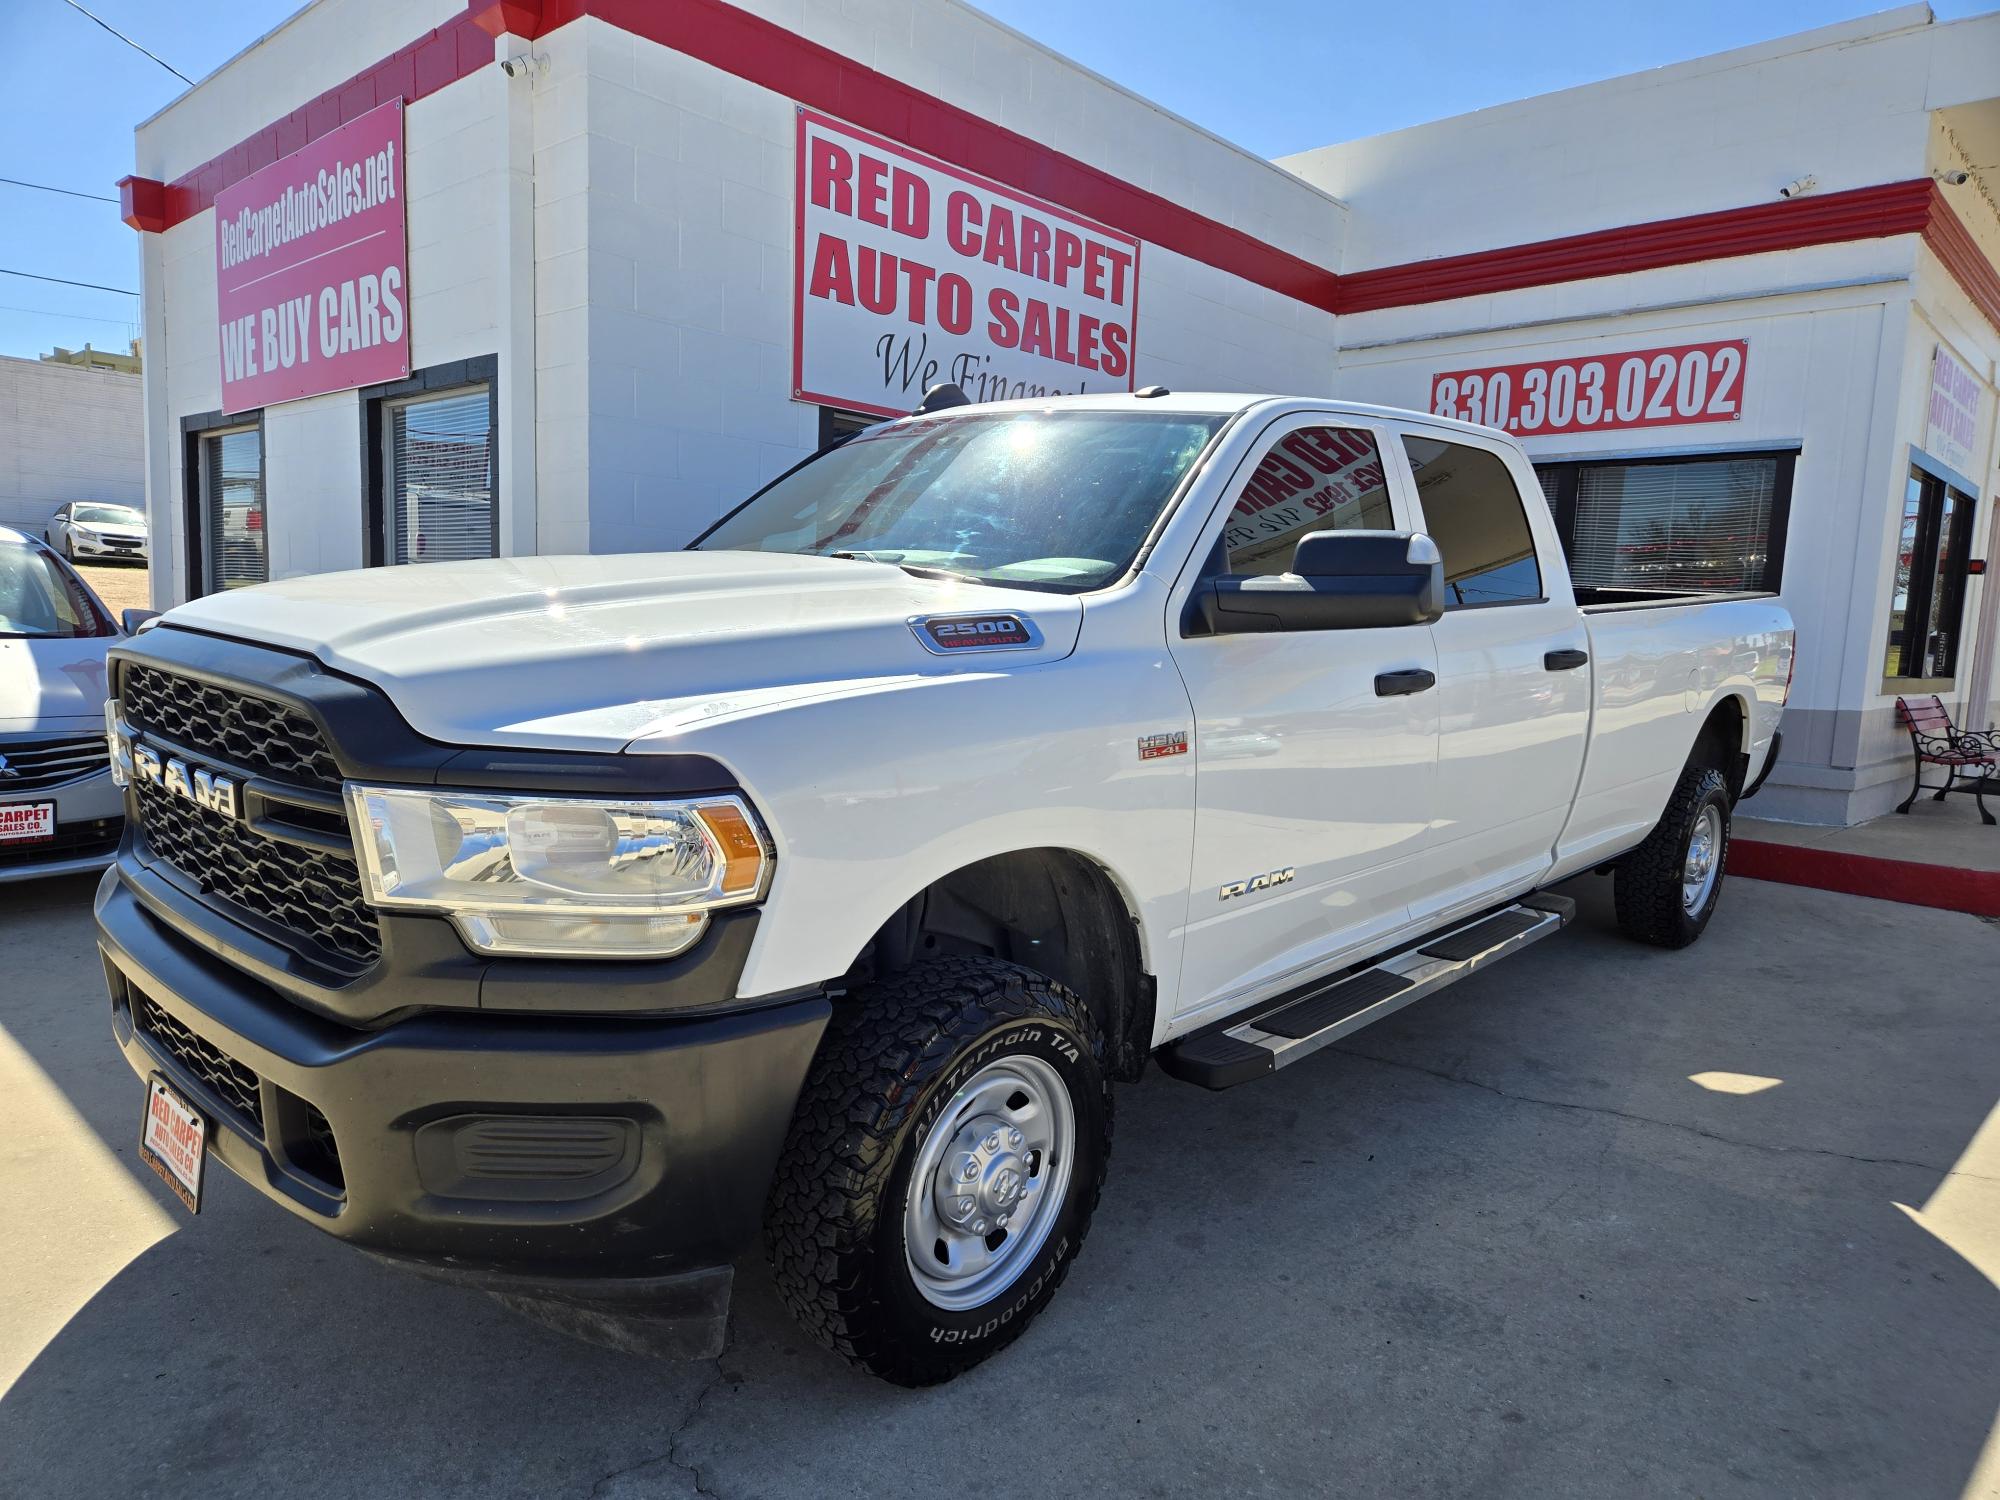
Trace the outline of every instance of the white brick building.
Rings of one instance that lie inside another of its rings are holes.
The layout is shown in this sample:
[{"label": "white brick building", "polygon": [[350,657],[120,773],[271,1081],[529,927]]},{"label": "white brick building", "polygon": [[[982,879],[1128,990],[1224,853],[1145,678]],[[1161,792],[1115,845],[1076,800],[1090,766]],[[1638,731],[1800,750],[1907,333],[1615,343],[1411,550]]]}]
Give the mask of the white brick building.
[{"label": "white brick building", "polygon": [[48,361],[0,357],[0,524],[39,534],[56,508],[69,501],[90,500],[137,506],[145,504],[145,433],[140,376]]},{"label": "white brick building", "polygon": [[[143,233],[148,461],[159,603],[226,583],[474,550],[506,554],[672,548],[864,412],[914,403],[903,341],[1017,380],[1323,392],[1511,420],[1537,459],[1578,567],[1604,586],[1732,584],[1778,588],[1800,620],[1802,662],[1781,766],[1759,811],[1828,822],[1862,818],[1898,799],[1908,763],[1890,718],[1897,692],[1938,691],[1980,725],[1993,713],[1996,593],[1966,563],[1993,555],[1995,362],[2000,360],[2000,14],[1936,25],[1925,6],[1270,163],[1233,147],[951,0],[424,0],[319,0],[139,128],[126,216]],[[409,378],[227,412],[219,352],[215,195],[392,100],[402,100]],[[800,141],[826,130],[863,165],[818,196]],[[1098,242],[1137,264],[1124,302],[1079,266]],[[963,271],[981,316],[950,326],[953,271]],[[821,280],[828,236],[856,258]],[[1022,234],[1018,251],[996,247],[1003,216]]]}]

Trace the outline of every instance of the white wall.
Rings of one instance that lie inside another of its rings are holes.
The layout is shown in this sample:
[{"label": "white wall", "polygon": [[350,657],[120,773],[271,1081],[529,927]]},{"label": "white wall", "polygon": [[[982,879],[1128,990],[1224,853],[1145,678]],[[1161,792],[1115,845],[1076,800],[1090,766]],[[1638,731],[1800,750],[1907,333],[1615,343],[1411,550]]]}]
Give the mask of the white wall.
[{"label": "white wall", "polygon": [[1341,271],[1346,272],[1777,200],[1778,188],[1810,172],[1822,193],[1922,177],[1933,109],[1992,97],[2000,85],[2000,13],[1933,25],[1927,5],[1918,4],[1754,46],[1286,157],[1281,164],[1347,202],[1353,214]]},{"label": "white wall", "polygon": [[[677,546],[817,445],[817,408],[790,399],[796,113],[794,101],[589,17],[544,39],[550,71],[536,86],[538,345],[543,544],[608,552]],[[927,51],[890,53],[888,19],[840,44],[974,109],[1011,67],[1042,89],[1043,109],[1031,119],[1006,92],[990,98],[1000,117],[1110,169],[1127,168],[1219,217],[1243,221],[1261,197],[1265,235],[1326,255],[1339,232],[1340,205],[1081,71],[957,5],[863,5],[862,9],[921,31]],[[1333,317],[1153,244],[1141,247],[1136,383],[1288,391],[1327,390],[1332,373]],[[1126,134],[1092,134],[1089,121],[1127,120]],[[1215,174],[1205,193],[1192,186],[1198,170]]]},{"label": "white wall", "polygon": [[56,507],[71,500],[93,500],[144,505],[144,433],[140,376],[131,374],[0,356],[0,523],[38,533]]}]

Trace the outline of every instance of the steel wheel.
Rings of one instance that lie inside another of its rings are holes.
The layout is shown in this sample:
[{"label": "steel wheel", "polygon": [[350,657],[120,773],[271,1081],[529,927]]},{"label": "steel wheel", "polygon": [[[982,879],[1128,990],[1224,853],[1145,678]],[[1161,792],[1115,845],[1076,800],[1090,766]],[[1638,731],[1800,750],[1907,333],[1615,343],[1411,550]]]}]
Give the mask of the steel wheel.
[{"label": "steel wheel", "polygon": [[1722,817],[1715,805],[1703,807],[1691,833],[1682,875],[1682,906],[1691,915],[1701,910],[1714,886],[1718,871],[1722,840]]},{"label": "steel wheel", "polygon": [[904,1216],[906,1257],[916,1289],[931,1304],[956,1312],[981,1307],[1007,1289],[1034,1259],[1063,1205],[1076,1149],[1076,1119],[1068,1089],[1053,1067],[1035,1057],[1017,1055],[998,1060],[971,1077],[947,1103],[913,1165]]}]

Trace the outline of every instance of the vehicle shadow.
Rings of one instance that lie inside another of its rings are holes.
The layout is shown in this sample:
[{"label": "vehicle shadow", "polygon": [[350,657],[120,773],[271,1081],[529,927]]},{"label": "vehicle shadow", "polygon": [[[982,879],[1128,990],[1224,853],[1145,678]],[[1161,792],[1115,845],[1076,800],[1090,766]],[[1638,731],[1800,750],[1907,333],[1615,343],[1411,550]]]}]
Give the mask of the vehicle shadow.
[{"label": "vehicle shadow", "polygon": [[[971,1485],[996,1496],[1080,1493],[1881,1494],[1956,1496],[1965,1487],[2000,1402],[2000,1292],[1896,1205],[1922,1209],[1993,1108],[2000,1023],[1990,998],[2000,932],[1971,918],[1737,880],[1705,941],[1677,955],[1634,947],[1613,932],[1600,881],[1579,884],[1585,910],[1571,931],[1264,1082],[1216,1095],[1151,1075],[1121,1092],[1114,1166],[1089,1243],[1056,1305],[1014,1347],[948,1387],[904,1393],[854,1375],[796,1332],[754,1255],[740,1265],[730,1348],[719,1363],[668,1365],[601,1351],[530,1326],[478,1295],[418,1281],[335,1246],[219,1172],[204,1213],[134,1260],[74,1315],[0,1402],[0,1492],[25,1495],[342,1493],[420,1495],[931,1495]],[[54,910],[34,926],[71,978],[27,1020],[0,1014],[106,1144],[130,1162],[138,1088],[110,1048],[78,923]],[[0,951],[12,955],[24,924],[0,918]]]}]

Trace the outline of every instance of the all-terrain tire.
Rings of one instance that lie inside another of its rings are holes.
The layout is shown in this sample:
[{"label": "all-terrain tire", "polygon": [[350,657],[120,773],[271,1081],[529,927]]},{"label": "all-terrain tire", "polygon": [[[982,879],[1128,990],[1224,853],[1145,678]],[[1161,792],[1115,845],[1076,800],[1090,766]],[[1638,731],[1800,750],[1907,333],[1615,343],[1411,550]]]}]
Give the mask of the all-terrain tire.
[{"label": "all-terrain tire", "polygon": [[[933,960],[867,987],[836,1009],[804,1087],[766,1206],[766,1240],[779,1295],[808,1333],[849,1362],[897,1385],[916,1387],[945,1381],[1008,1346],[1053,1297],[1083,1241],[1100,1193],[1109,1155],[1112,1109],[1106,1041],[1088,1008],[1066,988],[1028,969],[996,959],[962,956]],[[1068,1092],[1075,1122],[1074,1154],[1064,1195],[1042,1244],[1013,1280],[980,1306],[958,1311],[934,1305],[918,1288],[905,1247],[904,1214],[914,1161],[958,1088],[1010,1054],[1031,1057],[1053,1068]]]},{"label": "all-terrain tire", "polygon": [[[1700,937],[1718,904],[1723,887],[1730,830],[1731,803],[1728,783],[1718,769],[1691,765],[1683,771],[1661,819],[1647,839],[1618,863],[1614,876],[1615,915],[1623,932],[1636,940],[1671,950],[1686,947]],[[1713,854],[1714,874],[1704,897],[1692,911],[1684,902],[1685,878],[1691,842],[1708,809],[1714,809],[1721,823]]]}]

